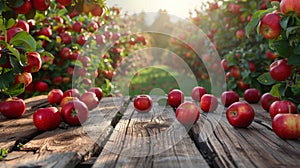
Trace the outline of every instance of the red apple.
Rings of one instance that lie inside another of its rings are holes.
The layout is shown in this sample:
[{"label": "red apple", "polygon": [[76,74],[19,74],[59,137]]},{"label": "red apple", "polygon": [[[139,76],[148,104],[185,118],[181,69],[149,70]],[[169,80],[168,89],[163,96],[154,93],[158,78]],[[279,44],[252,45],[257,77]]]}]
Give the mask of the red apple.
[{"label": "red apple", "polygon": [[236,66],[232,67],[230,69],[230,75],[235,78],[238,79],[242,78],[241,77],[241,75],[240,68]]},{"label": "red apple", "polygon": [[57,2],[64,6],[68,6],[71,5],[71,4],[73,0],[56,0]]},{"label": "red apple", "polygon": [[242,78],[241,80],[240,78],[240,81],[239,79],[237,84],[239,89],[240,88],[241,90],[245,90],[249,88],[250,88],[250,84],[245,83]]},{"label": "red apple", "polygon": [[278,56],[274,53],[269,50],[267,50],[266,53],[265,53],[268,58],[272,60],[275,60]]},{"label": "red apple", "polygon": [[95,5],[94,9],[91,10],[91,14],[94,16],[101,16],[103,14],[103,10],[99,5]]},{"label": "red apple", "polygon": [[86,104],[89,110],[93,109],[98,106],[99,102],[99,101],[95,93],[93,92],[88,91],[88,92],[82,94],[80,98],[80,100]]},{"label": "red apple", "polygon": [[267,111],[269,111],[269,109],[271,105],[274,101],[278,101],[281,99],[279,98],[274,96],[269,93],[266,93],[262,95],[260,101],[260,103],[263,109]]},{"label": "red apple", "polygon": [[260,29],[261,34],[267,39],[273,39],[278,37],[281,33],[281,29],[280,22],[281,18],[278,14],[274,13],[269,13],[262,17],[259,29]]},{"label": "red apple", "polygon": [[176,108],[182,103],[184,102],[184,94],[181,90],[177,89],[175,89],[171,90],[168,94],[168,103],[171,107]]},{"label": "red apple", "polygon": [[82,22],[75,22],[72,26],[72,30],[75,32],[81,32],[82,28],[82,24],[83,26]]},{"label": "red apple", "polygon": [[191,95],[192,99],[196,101],[200,101],[202,96],[207,93],[205,88],[200,86],[197,86],[193,88]]},{"label": "red apple", "polygon": [[31,82],[32,84],[32,77],[31,73],[23,72],[23,73],[16,75],[15,79],[14,84],[24,83],[24,86],[27,87]]},{"label": "red apple", "polygon": [[15,97],[11,97],[13,98],[9,98],[0,103],[0,111],[2,114],[3,115],[8,118],[15,118],[20,117],[24,115],[26,111],[26,105],[23,99],[22,99]]},{"label": "red apple", "polygon": [[96,95],[99,101],[101,100],[103,96],[103,92],[101,88],[99,87],[94,87],[89,89],[90,92],[94,92]]},{"label": "red apple", "polygon": [[35,87],[36,91],[40,92],[43,93],[41,92],[46,92],[48,89],[48,84],[45,82],[41,81],[37,81],[35,84]]},{"label": "red apple", "polygon": [[52,30],[51,27],[45,27],[41,29],[42,30],[37,31],[36,35],[38,36],[43,35],[50,38],[52,34]]},{"label": "red apple", "polygon": [[34,124],[38,130],[45,131],[52,130],[58,128],[59,125],[61,121],[61,115],[59,111],[56,107],[48,107],[46,108],[41,108],[35,111],[33,115],[33,120]]},{"label": "red apple", "polygon": [[40,69],[42,65],[42,61],[39,53],[37,52],[29,52],[26,54],[27,60],[27,65],[23,67],[24,71],[30,73],[38,72]]},{"label": "red apple", "polygon": [[243,29],[239,29],[241,30],[237,30],[236,33],[236,37],[239,39],[244,39],[245,37],[245,30]]},{"label": "red apple", "polygon": [[228,121],[232,126],[240,128],[245,128],[247,127],[253,122],[255,113],[254,110],[251,105],[246,102],[235,102],[227,108],[226,113],[226,117]]},{"label": "red apple", "polygon": [[176,117],[179,122],[185,126],[190,126],[195,123],[199,119],[200,113],[198,109],[198,106],[193,102],[187,101],[178,106],[178,108],[176,110]]},{"label": "red apple", "polygon": [[31,0],[34,8],[37,10],[42,11],[44,11],[48,9],[50,5],[50,0]]},{"label": "red apple", "polygon": [[83,123],[87,120],[89,115],[89,111],[85,103],[82,102],[78,100],[74,100],[67,103],[63,106],[62,105],[61,114],[63,119],[67,124],[72,125],[81,125],[81,123]]},{"label": "red apple", "polygon": [[287,15],[289,14],[293,14],[299,17],[300,15],[300,4],[298,0],[282,0],[280,4],[280,8],[282,12],[283,13]]},{"label": "red apple", "polygon": [[63,97],[63,93],[62,90],[58,89],[52,89],[48,94],[47,99],[48,97],[48,102],[51,104],[60,104],[61,101]]},{"label": "red apple", "polygon": [[60,107],[64,106],[66,104],[71,101],[76,100],[80,101],[79,100],[79,98],[75,97],[65,96],[67,97],[63,97],[60,103]]},{"label": "red apple", "polygon": [[255,88],[250,88],[244,91],[244,99],[249,103],[251,103],[255,104],[253,103],[258,103],[261,97],[261,94],[259,90]]},{"label": "red apple", "polygon": [[63,47],[59,53],[59,56],[64,59],[67,59],[71,57],[72,53],[71,49],[68,47]]},{"label": "red apple", "polygon": [[254,62],[252,61],[248,61],[249,69],[251,72],[255,72],[256,68],[256,66]]},{"label": "red apple", "polygon": [[221,100],[222,104],[226,107],[228,107],[235,102],[238,102],[239,100],[239,96],[236,92],[231,90],[232,91],[224,91],[221,95]]},{"label": "red apple", "polygon": [[279,101],[274,101],[270,106],[269,110],[271,118],[273,119],[277,114],[282,113],[296,113],[297,111],[297,109],[294,103],[288,100],[281,100]]},{"label": "red apple", "polygon": [[274,62],[270,65],[270,74],[273,79],[277,81],[283,81],[289,78],[292,74],[292,66],[287,64],[287,61],[284,59],[280,59],[282,60],[278,60]]},{"label": "red apple", "polygon": [[79,98],[80,97],[80,93],[78,89],[74,88],[66,90],[63,94],[63,97],[75,97]]},{"label": "red apple", "polygon": [[221,64],[224,69],[225,70],[229,70],[228,61],[226,59],[222,59],[221,62]]},{"label": "red apple", "polygon": [[61,34],[59,35],[61,39],[61,43],[66,44],[70,44],[72,42],[72,38],[70,34],[66,32],[61,32],[63,33],[59,33]]},{"label": "red apple", "polygon": [[26,14],[30,12],[32,8],[32,5],[31,0],[25,0],[22,5],[17,7],[13,7],[14,11],[19,14]]},{"label": "red apple", "polygon": [[212,112],[216,110],[218,106],[218,101],[216,97],[214,95],[210,94],[205,94],[201,97],[200,104],[200,108],[205,112]]},{"label": "red apple", "polygon": [[149,112],[151,110],[152,106],[152,98],[148,95],[137,95],[134,99],[133,104],[134,102],[134,106],[137,111],[138,112],[142,113]]},{"label": "red apple", "polygon": [[6,33],[7,35],[7,42],[10,43],[11,39],[18,33],[24,30],[20,29],[22,28],[17,27],[13,27],[9,29],[8,29]]},{"label": "red apple", "polygon": [[31,31],[30,30],[29,24],[25,21],[23,20],[18,20],[18,21],[15,26],[16,27],[18,27],[27,32]]},{"label": "red apple", "polygon": [[299,139],[300,137],[300,115],[298,114],[292,114],[288,113],[290,114],[278,114],[273,118],[272,123],[272,127],[276,135],[283,139]]}]

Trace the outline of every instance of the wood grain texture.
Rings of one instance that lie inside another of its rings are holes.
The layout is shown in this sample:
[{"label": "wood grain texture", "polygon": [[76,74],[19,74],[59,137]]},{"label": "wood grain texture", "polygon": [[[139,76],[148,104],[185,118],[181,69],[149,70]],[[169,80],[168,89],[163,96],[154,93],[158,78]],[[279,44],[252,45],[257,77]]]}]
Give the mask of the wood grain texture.
[{"label": "wood grain texture", "polygon": [[[46,167],[73,167],[82,161],[88,160],[94,153],[99,152],[102,148],[113,129],[111,122],[115,117],[125,103],[129,101],[129,98],[103,98],[98,107],[90,112],[90,115],[88,120],[80,126],[72,126],[64,128],[60,128],[50,131],[45,132],[35,137],[27,143],[22,146],[19,151],[9,153],[10,157],[17,155],[19,156],[15,159],[8,160],[5,157],[5,165],[12,165],[17,167],[22,165],[39,166],[43,167],[47,165]],[[97,122],[100,121],[104,121],[103,116],[107,122]]]},{"label": "wood grain texture", "polygon": [[1,120],[0,121],[0,149],[6,149],[9,151],[11,151],[17,143],[30,139],[38,134],[38,131],[33,124],[32,115],[36,109],[49,105],[47,101],[47,96],[43,95],[24,100],[26,104],[26,110],[25,115],[17,119],[6,119],[3,115]]},{"label": "wood grain texture", "polygon": [[130,104],[125,112],[123,117],[117,125],[112,135],[109,139],[102,152],[93,166],[94,168],[103,167],[180,167],[208,167],[208,165],[197,149],[184,128],[181,124],[177,122],[173,109],[155,105],[149,113],[143,114],[136,112],[132,104]]},{"label": "wood grain texture", "polygon": [[198,124],[194,126],[192,133],[198,147],[204,155],[208,154],[204,157],[208,158],[210,165],[215,165],[218,167],[264,167],[300,167],[300,140],[288,141],[283,140],[276,136],[274,132],[271,130],[270,121],[265,111],[261,109],[259,105],[254,105],[255,111],[255,121],[246,129],[233,128],[228,122],[225,116],[225,110],[222,114],[212,113],[203,113]]}]

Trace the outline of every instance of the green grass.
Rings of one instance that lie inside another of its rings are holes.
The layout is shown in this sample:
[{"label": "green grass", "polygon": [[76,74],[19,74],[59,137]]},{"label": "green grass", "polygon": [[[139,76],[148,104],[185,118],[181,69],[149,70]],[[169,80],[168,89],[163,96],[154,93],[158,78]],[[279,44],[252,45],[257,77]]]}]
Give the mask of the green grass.
[{"label": "green grass", "polygon": [[182,74],[167,67],[163,66],[158,66],[154,67],[150,67],[139,70],[137,74],[131,79],[129,87],[129,94],[132,98],[136,95],[143,94],[158,95],[162,96],[163,95],[167,95],[170,90],[175,89],[179,89],[183,91],[186,96],[190,95],[191,91],[199,82],[199,80],[197,84],[197,79],[193,78],[193,74]]}]

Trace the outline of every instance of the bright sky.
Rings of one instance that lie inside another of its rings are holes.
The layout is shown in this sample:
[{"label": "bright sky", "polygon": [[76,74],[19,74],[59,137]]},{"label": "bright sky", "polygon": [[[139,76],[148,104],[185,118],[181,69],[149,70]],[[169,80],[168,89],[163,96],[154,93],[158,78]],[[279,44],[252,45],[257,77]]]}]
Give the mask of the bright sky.
[{"label": "bright sky", "polygon": [[115,6],[120,7],[123,11],[124,12],[128,12],[129,14],[138,13],[143,12],[141,11],[148,12],[158,12],[160,8],[161,9],[166,9],[168,13],[177,16],[177,17],[186,18],[189,16],[189,10],[193,10],[196,6],[198,9],[201,3],[201,2],[208,1],[212,1],[210,0],[106,0],[107,5],[110,6]]}]

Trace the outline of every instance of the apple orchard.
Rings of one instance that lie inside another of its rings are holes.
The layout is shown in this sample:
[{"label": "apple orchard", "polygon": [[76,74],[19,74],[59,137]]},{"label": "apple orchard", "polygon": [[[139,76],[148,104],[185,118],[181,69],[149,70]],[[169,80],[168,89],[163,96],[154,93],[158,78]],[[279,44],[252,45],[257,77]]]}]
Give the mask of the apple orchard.
[{"label": "apple orchard", "polygon": [[[156,19],[152,25],[147,25],[144,21],[144,13],[130,15],[122,14],[122,9],[117,7],[108,7],[104,0],[0,0],[0,7],[0,111],[2,115],[9,119],[22,117],[26,110],[24,99],[40,95],[48,95],[48,100],[52,107],[42,108],[34,112],[33,119],[37,129],[45,131],[57,128],[61,121],[71,125],[79,125],[88,118],[88,112],[98,106],[102,97],[115,96],[128,96],[121,94],[113,81],[114,76],[119,73],[126,76],[130,71],[141,64],[147,64],[153,60],[137,56],[129,57],[133,52],[153,47],[159,47],[172,52],[184,60],[197,80],[197,85],[187,93],[183,91],[172,77],[166,77],[168,73],[156,69],[136,71],[131,83],[122,84],[128,88],[129,94],[137,105],[136,110],[146,114],[154,104],[149,94],[153,88],[161,88],[166,94],[166,105],[173,107],[179,122],[186,126],[190,126],[199,119],[200,112],[214,112],[219,104],[226,107],[226,116],[230,124],[234,127],[248,127],[254,119],[254,111],[250,104],[260,104],[273,120],[272,125],[273,129],[278,136],[284,139],[300,139],[300,131],[300,93],[300,2],[296,0],[218,0],[212,2],[199,2],[200,8],[191,9],[190,13],[189,22],[201,29],[207,36],[199,41],[187,44],[179,39],[148,32],[142,32],[141,29],[150,29],[161,28],[177,32],[182,40],[192,41],[198,35],[191,31],[192,27],[187,27],[179,21],[171,22],[167,12],[160,11]],[[208,69],[214,69],[220,74],[224,76],[224,92],[217,95],[210,92],[212,86]],[[180,66],[170,60],[162,59],[161,62],[175,68]],[[210,52],[200,55],[193,48],[205,47]],[[214,51],[218,53],[221,61],[214,60],[212,56]],[[184,96],[190,96],[194,102],[183,102]],[[118,66],[129,65],[123,72],[118,72]],[[286,127],[286,120],[295,120],[295,122]],[[242,109],[248,109],[246,113],[238,115]],[[240,103],[240,97],[245,101]]]}]

